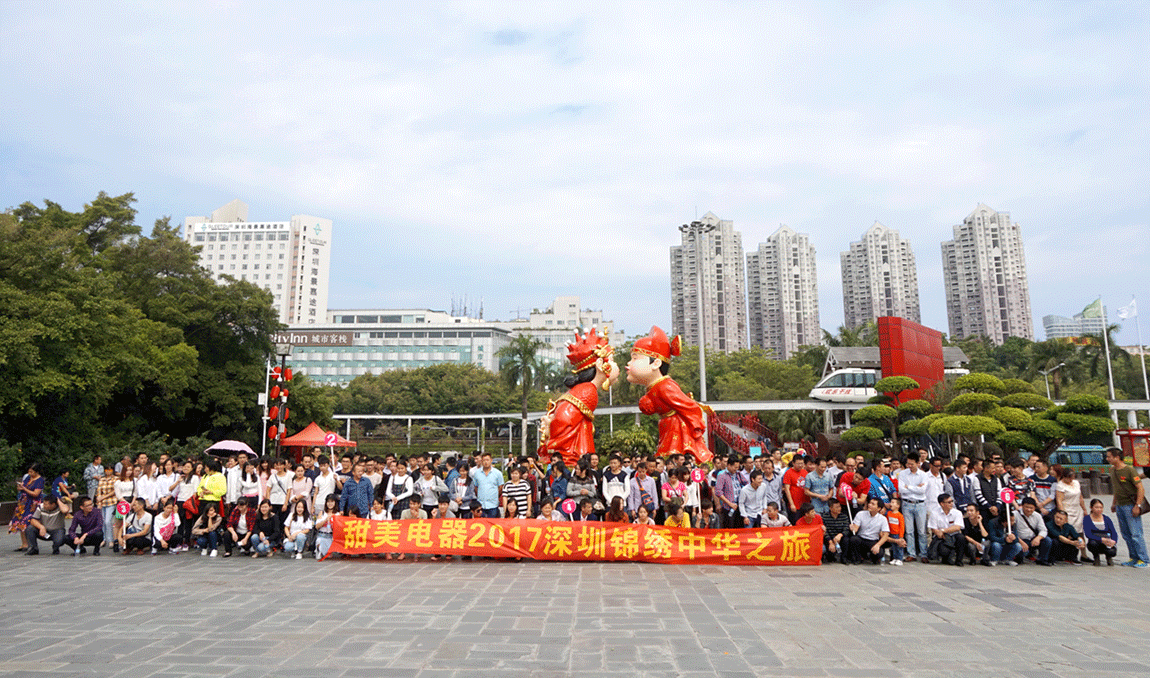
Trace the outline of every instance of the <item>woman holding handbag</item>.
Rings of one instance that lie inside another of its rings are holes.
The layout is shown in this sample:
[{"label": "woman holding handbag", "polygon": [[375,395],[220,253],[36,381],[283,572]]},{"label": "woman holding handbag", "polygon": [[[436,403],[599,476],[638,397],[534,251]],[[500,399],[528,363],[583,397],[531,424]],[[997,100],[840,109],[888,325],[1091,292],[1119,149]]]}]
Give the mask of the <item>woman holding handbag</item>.
[{"label": "woman holding handbag", "polygon": [[178,530],[182,522],[176,511],[175,501],[171,496],[163,500],[161,511],[153,518],[153,535],[151,552],[154,556],[158,551],[177,552],[176,548],[182,543],[182,537]]}]

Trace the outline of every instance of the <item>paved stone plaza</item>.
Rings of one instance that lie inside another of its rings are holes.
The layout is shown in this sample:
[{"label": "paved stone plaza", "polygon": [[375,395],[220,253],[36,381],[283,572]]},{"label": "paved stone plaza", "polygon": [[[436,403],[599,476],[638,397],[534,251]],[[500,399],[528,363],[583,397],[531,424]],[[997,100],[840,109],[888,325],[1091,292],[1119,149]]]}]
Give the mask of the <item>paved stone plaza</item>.
[{"label": "paved stone plaza", "polygon": [[1150,571],[1121,567],[953,567],[932,565],[772,568],[515,562],[392,562],[364,559],[330,561],[202,557],[196,552],[167,556],[26,556],[11,551],[18,543],[14,534],[1,538],[2,606],[8,630],[0,652],[0,675],[23,676],[361,676],[447,677],[452,676],[728,676],[985,677],[1150,676],[1145,646],[1150,633]]}]

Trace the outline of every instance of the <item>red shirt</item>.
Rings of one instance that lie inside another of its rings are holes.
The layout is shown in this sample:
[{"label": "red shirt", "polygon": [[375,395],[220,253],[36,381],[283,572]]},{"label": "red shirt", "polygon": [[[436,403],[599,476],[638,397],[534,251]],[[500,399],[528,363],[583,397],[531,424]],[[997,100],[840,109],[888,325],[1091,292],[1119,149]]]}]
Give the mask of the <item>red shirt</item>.
[{"label": "red shirt", "polygon": [[811,512],[805,517],[799,519],[795,525],[802,526],[823,525],[823,518],[816,512]]},{"label": "red shirt", "polygon": [[903,515],[901,513],[892,511],[887,511],[886,516],[889,526],[889,536],[893,539],[898,539],[903,537],[904,525]]},{"label": "red shirt", "polygon": [[803,480],[806,475],[806,470],[801,471],[791,468],[784,473],[783,482],[791,496],[796,509],[807,501]]}]

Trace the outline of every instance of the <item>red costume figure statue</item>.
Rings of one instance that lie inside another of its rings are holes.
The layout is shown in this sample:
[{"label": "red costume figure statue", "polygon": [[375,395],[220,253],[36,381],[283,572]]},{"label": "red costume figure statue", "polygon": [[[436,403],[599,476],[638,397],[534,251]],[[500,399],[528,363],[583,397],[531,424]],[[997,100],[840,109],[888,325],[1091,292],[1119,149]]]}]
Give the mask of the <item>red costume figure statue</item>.
[{"label": "red costume figure statue", "polygon": [[573,366],[564,383],[570,389],[556,401],[549,401],[548,412],[540,422],[541,440],[539,451],[540,457],[558,450],[568,468],[574,468],[583,454],[594,454],[594,412],[597,406],[599,389],[607,390],[618,376],[618,367],[612,359],[613,350],[606,337],[599,337],[595,328],[581,338],[576,332],[576,341],[568,345],[568,359]]},{"label": "red costume figure statue", "polygon": [[672,356],[678,356],[681,351],[681,339],[677,335],[670,341],[659,327],[652,327],[649,335],[635,342],[627,368],[627,380],[631,383],[648,387],[647,393],[638,400],[641,413],[660,415],[658,455],[664,456],[676,453],[691,454],[699,464],[713,458],[704,438],[705,430],[704,408],[689,395],[684,393],[676,382],[667,376]]}]

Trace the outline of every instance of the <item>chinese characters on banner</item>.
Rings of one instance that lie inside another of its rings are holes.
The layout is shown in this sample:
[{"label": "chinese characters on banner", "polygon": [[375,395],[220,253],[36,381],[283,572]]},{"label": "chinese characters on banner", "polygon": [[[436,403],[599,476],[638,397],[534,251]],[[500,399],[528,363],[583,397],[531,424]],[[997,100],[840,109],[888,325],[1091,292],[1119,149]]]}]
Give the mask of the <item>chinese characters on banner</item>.
[{"label": "chinese characters on banner", "polygon": [[611,523],[492,519],[376,521],[355,518],[335,517],[333,523],[333,542],[329,553],[356,554],[411,553],[582,561],[636,561],[678,564],[735,565],[819,565],[822,556],[823,526],[724,530],[705,530]]}]

